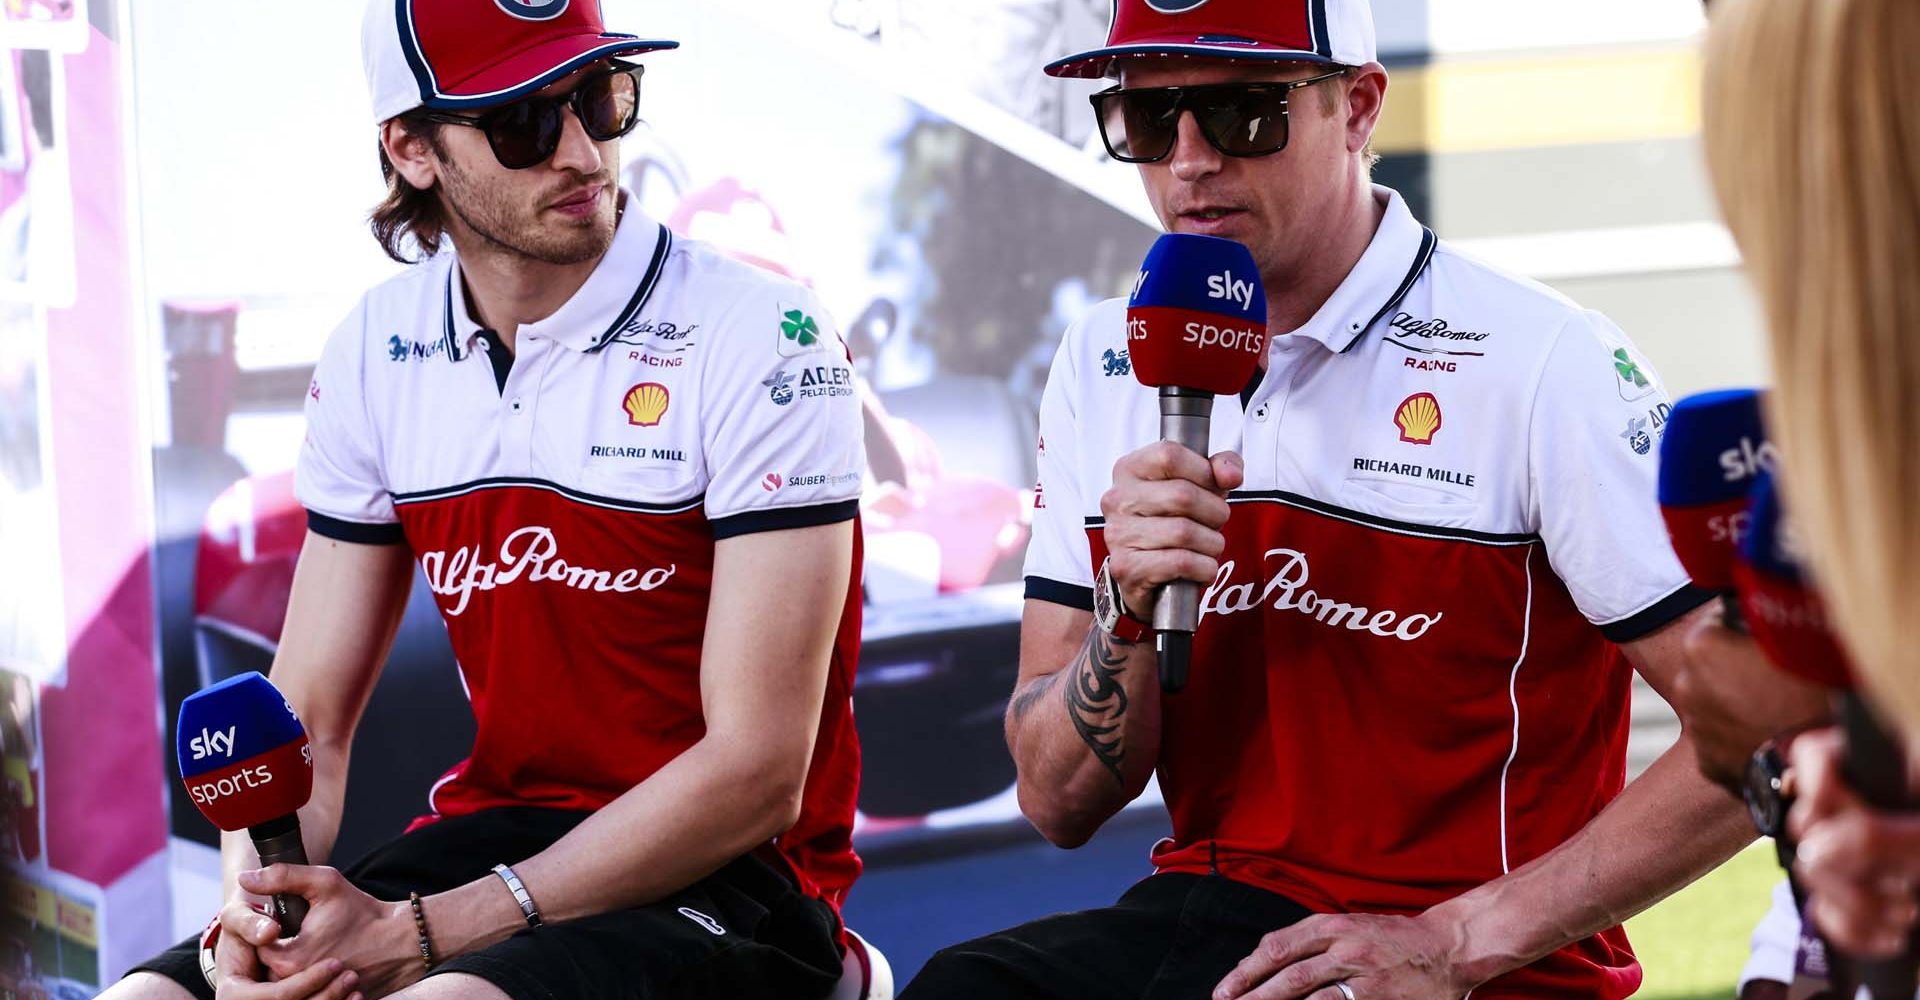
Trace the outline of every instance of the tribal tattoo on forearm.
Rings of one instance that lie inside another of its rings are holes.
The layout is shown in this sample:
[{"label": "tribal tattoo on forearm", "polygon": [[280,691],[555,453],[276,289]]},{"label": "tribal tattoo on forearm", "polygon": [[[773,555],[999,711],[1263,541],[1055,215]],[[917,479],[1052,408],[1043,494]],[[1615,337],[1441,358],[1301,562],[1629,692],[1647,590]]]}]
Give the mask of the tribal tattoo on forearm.
[{"label": "tribal tattoo on forearm", "polygon": [[1121,769],[1125,756],[1121,732],[1129,701],[1120,678],[1128,654],[1102,632],[1096,628],[1090,634],[1065,689],[1069,717],[1082,739],[1097,758],[1124,788],[1125,782]]}]

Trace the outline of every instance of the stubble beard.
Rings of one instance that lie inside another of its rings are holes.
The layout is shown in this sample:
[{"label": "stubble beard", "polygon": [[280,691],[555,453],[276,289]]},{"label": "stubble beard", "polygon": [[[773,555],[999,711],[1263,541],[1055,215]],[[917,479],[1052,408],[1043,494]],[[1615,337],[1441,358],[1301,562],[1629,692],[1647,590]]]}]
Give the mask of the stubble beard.
[{"label": "stubble beard", "polygon": [[479,184],[450,159],[444,159],[443,200],[463,225],[497,253],[550,265],[567,266],[594,260],[607,253],[615,232],[614,212],[605,203],[588,219],[566,220],[555,226],[542,220],[546,211],[510,197],[500,188]]}]

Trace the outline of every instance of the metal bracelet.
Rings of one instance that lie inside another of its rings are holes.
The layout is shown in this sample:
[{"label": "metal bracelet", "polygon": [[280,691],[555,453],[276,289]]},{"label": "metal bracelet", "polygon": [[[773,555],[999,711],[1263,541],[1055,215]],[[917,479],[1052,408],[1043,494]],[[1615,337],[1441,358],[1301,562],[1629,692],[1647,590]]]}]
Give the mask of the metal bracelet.
[{"label": "metal bracelet", "polygon": [[520,879],[508,865],[503,863],[494,865],[492,870],[506,885],[519,905],[529,927],[538,929],[542,924],[541,915],[531,896]]}]

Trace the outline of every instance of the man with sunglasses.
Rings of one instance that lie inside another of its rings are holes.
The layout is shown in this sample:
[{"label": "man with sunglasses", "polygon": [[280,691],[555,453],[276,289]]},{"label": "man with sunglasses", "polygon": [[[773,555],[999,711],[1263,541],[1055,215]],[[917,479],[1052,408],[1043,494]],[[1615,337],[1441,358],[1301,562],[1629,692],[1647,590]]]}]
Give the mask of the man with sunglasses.
[{"label": "man with sunglasses", "polygon": [[[328,342],[305,401],[308,430],[295,481],[310,522],[271,676],[311,733],[315,793],[300,815],[310,865],[259,867],[245,835],[225,840],[228,904],[205,936],[159,956],[109,992],[113,999],[192,996],[256,1000],[368,997],[821,997],[842,974],[840,903],[861,867],[850,845],[859,759],[849,699],[859,634],[855,520],[864,462],[860,411],[844,346],[808,290],[667,232],[617,187],[619,139],[638,122],[641,68],[617,60],[675,44],[604,31],[595,0],[372,0],[363,45],[390,193],[371,221],[389,254],[417,247],[426,259],[368,294]],[[416,559],[441,610],[478,724],[473,750],[426,793],[427,815],[343,872],[324,867],[339,827],[352,734],[404,608]],[[301,933],[288,939],[249,903],[282,892],[310,900]]]},{"label": "man with sunglasses", "polygon": [[[1370,184],[1370,140],[1388,90],[1365,0],[1119,0],[1108,45],[1048,66],[1055,75],[1119,78],[1092,101],[1108,152],[1135,164],[1167,229],[1230,238],[1250,247],[1268,298],[1270,339],[1255,381],[1213,407],[1211,459],[1154,439],[1157,394],[1100,363],[1129,349],[1125,301],[1100,304],[1066,333],[1045,391],[1020,678],[1005,719],[1024,814],[1055,845],[1077,847],[1157,778],[1173,829],[1151,852],[1156,871],[1109,908],[1054,916],[938,953],[903,995],[909,1000],[1111,997],[1408,1000],[1629,996],[1641,978],[1619,923],[1718,863],[1753,837],[1736,804],[1703,780],[1679,745],[1623,789],[1632,667],[1664,692],[1679,669],[1682,624],[1703,601],[1669,551],[1655,503],[1654,437],[1666,411],[1658,378],[1611,323],[1542,287],[1462,257],[1420,224],[1396,192]],[[1160,690],[1150,624],[1154,593],[1172,579],[1204,588],[1189,683],[1176,694]],[[1249,275],[1213,275],[1214,296],[1234,295]]]}]

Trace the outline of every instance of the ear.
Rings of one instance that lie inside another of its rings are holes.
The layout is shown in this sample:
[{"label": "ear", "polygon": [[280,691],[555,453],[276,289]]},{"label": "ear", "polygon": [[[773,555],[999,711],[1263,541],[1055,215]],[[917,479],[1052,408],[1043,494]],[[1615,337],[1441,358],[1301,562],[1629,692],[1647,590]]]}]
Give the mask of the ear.
[{"label": "ear", "polygon": [[380,139],[382,148],[394,169],[411,186],[422,191],[432,189],[438,181],[440,162],[431,145],[424,136],[411,132],[396,118],[382,124]]},{"label": "ear", "polygon": [[1350,153],[1359,153],[1368,147],[1384,107],[1384,100],[1388,84],[1387,74],[1383,66],[1376,62],[1370,62],[1357,70],[1349,84],[1348,98],[1347,140]]}]

